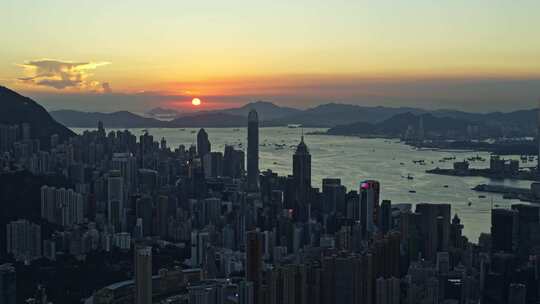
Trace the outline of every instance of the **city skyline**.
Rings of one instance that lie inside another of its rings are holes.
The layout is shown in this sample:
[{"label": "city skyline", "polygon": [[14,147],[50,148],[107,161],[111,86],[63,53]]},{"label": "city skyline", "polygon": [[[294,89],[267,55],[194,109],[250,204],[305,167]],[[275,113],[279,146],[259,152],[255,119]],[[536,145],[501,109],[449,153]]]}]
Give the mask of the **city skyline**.
[{"label": "city skyline", "polygon": [[[539,24],[533,13],[540,8],[537,1],[523,1],[519,6],[507,1],[459,1],[431,3],[423,0],[400,3],[339,2],[328,6],[323,1],[291,3],[278,2],[263,4],[235,1],[224,4],[207,2],[198,4],[186,2],[132,3],[129,15],[124,13],[125,7],[119,4],[73,4],[63,1],[34,4],[24,1],[10,2],[0,14],[6,24],[17,24],[16,28],[4,26],[0,31],[6,46],[0,50],[0,83],[38,99],[49,109],[84,109],[94,111],[129,110],[137,112],[157,106],[191,110],[190,100],[200,97],[203,109],[225,108],[263,99],[282,105],[304,108],[327,102],[337,102],[365,105],[414,106],[425,108],[448,108],[488,111],[530,108],[538,103],[540,80],[540,43],[534,38]],[[28,43],[38,43],[38,48],[30,48]],[[44,28],[32,24],[48,24]]]},{"label": "city skyline", "polygon": [[313,0],[259,2],[246,0],[70,1],[7,0],[0,11],[0,300],[0,304],[129,304],[540,304],[540,37],[539,0],[481,0],[335,1]]}]

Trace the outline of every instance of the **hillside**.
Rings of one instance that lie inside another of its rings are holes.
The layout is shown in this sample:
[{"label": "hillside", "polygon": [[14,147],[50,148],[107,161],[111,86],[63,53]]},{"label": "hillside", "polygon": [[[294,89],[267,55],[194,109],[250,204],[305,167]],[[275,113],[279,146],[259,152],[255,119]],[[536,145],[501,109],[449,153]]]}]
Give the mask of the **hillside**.
[{"label": "hillside", "polygon": [[31,137],[39,139],[43,148],[47,148],[50,144],[50,136],[57,133],[63,141],[76,134],[58,122],[40,105],[31,99],[21,95],[5,87],[0,86],[0,104],[2,108],[0,112],[0,124],[19,124],[26,122],[30,124],[31,128]]}]

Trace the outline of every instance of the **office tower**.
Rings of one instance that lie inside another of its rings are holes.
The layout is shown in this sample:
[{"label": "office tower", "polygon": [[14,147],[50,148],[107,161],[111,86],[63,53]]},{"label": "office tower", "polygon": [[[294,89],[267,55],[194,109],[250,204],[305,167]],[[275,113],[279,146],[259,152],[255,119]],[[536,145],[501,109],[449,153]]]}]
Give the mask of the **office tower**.
[{"label": "office tower", "polygon": [[151,161],[152,155],[154,149],[154,145],[153,136],[149,135],[147,131],[145,131],[145,133],[139,137],[140,155],[140,168],[147,168]]},{"label": "office tower", "polygon": [[102,121],[98,121],[98,126],[97,131],[98,135],[100,138],[104,138],[106,136],[106,132]]},{"label": "office tower", "polygon": [[380,231],[384,234],[386,234],[392,227],[392,210],[391,201],[389,200],[383,200],[380,207],[379,218],[379,225]]},{"label": "office tower", "polygon": [[188,296],[189,302],[185,303],[196,304],[222,304],[226,303],[224,287],[221,282],[203,282],[203,283],[191,286],[188,287]]},{"label": "office tower", "polygon": [[255,293],[254,286],[253,282],[243,280],[238,283],[238,303],[241,304],[255,304],[255,296],[254,298]]},{"label": "office tower", "polygon": [[373,221],[374,225],[379,226],[379,222],[380,202],[380,184],[378,181],[374,180],[367,180],[362,183],[365,183],[369,185],[369,190],[370,188],[373,193]]},{"label": "office tower", "polygon": [[386,279],[381,277],[376,280],[376,304],[400,304],[400,280],[394,277]]},{"label": "office tower", "polygon": [[16,272],[14,267],[10,264],[2,264],[0,267],[0,304],[17,304],[16,296],[17,292],[16,285]]},{"label": "office tower", "polygon": [[123,179],[119,170],[111,170],[107,179],[108,197],[107,201],[108,203],[108,216],[109,224],[117,228],[119,228],[123,218],[124,204],[124,184]]},{"label": "office tower", "polygon": [[245,164],[245,156],[243,151],[239,150],[235,150],[233,146],[226,145],[224,150],[223,163],[223,176],[237,178],[241,177],[242,173],[244,172]]},{"label": "office tower", "polygon": [[205,178],[214,178],[223,176],[223,154],[220,152],[212,152],[206,153],[203,157],[203,169],[205,174]]},{"label": "office tower", "polygon": [[248,117],[248,136],[247,159],[247,174],[248,190],[252,192],[257,192],[259,189],[259,125],[258,114],[254,109],[249,112]]},{"label": "office tower", "polygon": [[260,232],[254,230],[246,232],[246,268],[245,266],[246,280],[252,282],[253,282],[254,290],[254,303],[257,304],[259,303],[258,298],[259,289],[262,282],[262,238]]},{"label": "office tower", "polygon": [[206,250],[210,243],[210,236],[209,232],[205,231],[199,231],[195,230],[191,232],[191,263],[192,267],[198,267],[202,265],[206,254]]},{"label": "office tower", "polygon": [[522,284],[512,283],[509,287],[508,304],[525,304],[527,299],[527,290],[526,285]]},{"label": "office tower", "polygon": [[436,264],[437,270],[439,274],[445,274],[449,272],[450,270],[450,256],[448,252],[439,252],[437,253]]},{"label": "office tower", "polygon": [[154,170],[146,169],[139,169],[138,172],[138,181],[139,189],[141,193],[153,193],[157,190],[158,184],[158,172]]},{"label": "office tower", "polygon": [[376,201],[376,191],[375,184],[369,181],[361,182],[359,194],[360,192],[361,213],[361,217],[360,221],[362,224],[364,234],[368,236],[374,232],[374,224]]},{"label": "office tower", "polygon": [[341,184],[341,180],[337,178],[325,178],[322,180],[323,200],[323,209],[326,214],[338,212],[345,214],[346,210],[345,203],[345,197],[346,191],[345,187]]},{"label": "office tower", "polygon": [[146,195],[136,200],[136,218],[140,218],[142,222],[142,228],[143,236],[148,236],[153,235],[153,222],[152,218],[153,210],[153,202],[150,196]]},{"label": "office tower", "polygon": [[425,303],[436,304],[440,303],[439,302],[439,281],[436,277],[432,277],[428,279],[426,284],[427,286],[426,290],[427,292],[425,296]]},{"label": "office tower", "polygon": [[198,203],[202,205],[201,222],[205,225],[212,223],[217,225],[221,215],[221,199],[217,198],[208,198]]},{"label": "office tower", "polygon": [[31,261],[40,258],[42,253],[41,246],[41,227],[24,219],[19,219],[21,220],[13,221],[6,225],[7,246],[6,246],[8,254],[12,254],[17,261]]},{"label": "office tower", "polygon": [[120,176],[122,176],[125,188],[129,192],[135,192],[137,185],[137,177],[138,173],[137,162],[137,158],[130,153],[114,153],[112,157],[112,169],[120,172]]},{"label": "office tower", "polygon": [[208,138],[208,135],[204,129],[205,128],[202,128],[198,131],[197,136],[197,152],[198,156],[202,158],[203,157],[208,153],[211,151],[211,144]]},{"label": "office tower", "polygon": [[142,239],[144,235],[144,231],[143,222],[142,218],[138,218],[137,217],[135,226],[133,230],[133,237],[136,241]]},{"label": "office tower", "polygon": [[448,251],[449,246],[450,224],[450,220],[451,208],[449,204],[432,204],[422,203],[416,205],[416,214],[418,217],[418,227],[420,231],[420,250],[425,258],[433,262],[435,261],[437,252],[442,251]]},{"label": "office tower", "polygon": [[157,216],[158,230],[157,232],[161,238],[166,238],[168,234],[168,232],[169,206],[169,197],[165,195],[162,195],[158,197],[156,210]]},{"label": "office tower", "polygon": [[139,247],[135,249],[135,258],[134,265],[135,269],[134,273],[135,293],[135,304],[145,304],[152,303],[152,247]]},{"label": "office tower", "polygon": [[296,192],[295,214],[298,220],[303,221],[307,221],[309,218],[309,198],[311,191],[311,156],[307,146],[304,141],[304,137],[302,134],[300,143],[299,143],[293,156],[293,176]]},{"label": "office tower", "polygon": [[537,230],[539,226],[540,222],[540,207],[531,205],[519,204],[512,204],[512,210],[518,211],[518,223],[517,244],[516,242],[517,249],[517,253],[520,258],[526,259],[531,253],[534,249],[536,242]]},{"label": "office tower", "polygon": [[455,214],[450,227],[450,245],[454,248],[463,248],[464,244],[462,233],[464,226],[461,222],[460,218]]},{"label": "office tower", "polygon": [[162,137],[161,141],[160,142],[160,149],[162,150],[166,150],[167,148],[167,142],[165,138],[166,137]]},{"label": "office tower", "polygon": [[336,256],[325,257],[322,259],[321,290],[321,304],[327,304],[340,303],[344,304],[365,303],[373,303],[373,292],[376,288],[373,284],[375,281],[373,269],[372,255],[368,253],[360,255],[352,254],[344,254]]},{"label": "office tower", "polygon": [[505,209],[491,209],[491,218],[492,224],[491,228],[492,246],[492,252],[498,252],[500,251],[509,253],[513,253],[517,247],[518,221],[518,211]]}]

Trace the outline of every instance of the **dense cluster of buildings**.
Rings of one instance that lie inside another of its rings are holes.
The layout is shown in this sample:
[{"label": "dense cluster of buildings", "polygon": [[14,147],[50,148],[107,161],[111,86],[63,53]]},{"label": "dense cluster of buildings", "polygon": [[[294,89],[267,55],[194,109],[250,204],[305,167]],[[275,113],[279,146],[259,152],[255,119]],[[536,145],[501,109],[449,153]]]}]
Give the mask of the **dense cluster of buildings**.
[{"label": "dense cluster of buildings", "polygon": [[[147,132],[138,138],[128,131],[106,132],[101,123],[96,131],[87,131],[63,143],[53,135],[48,151],[42,151],[27,127],[2,126],[0,136],[2,171],[25,169],[37,175],[58,174],[66,177],[71,183],[62,189],[45,184],[41,187],[40,220],[55,229],[42,232],[41,226],[26,219],[15,219],[7,224],[7,250],[12,262],[30,265],[40,258],[55,260],[59,254],[72,256],[83,262],[91,252],[130,252],[131,278],[98,288],[85,299],[85,303],[104,304],[120,303],[243,304],[332,304],[410,304],[537,303],[540,299],[540,206],[516,205],[509,209],[493,209],[491,234],[482,234],[478,244],[471,243],[462,233],[463,226],[457,215],[452,216],[450,204],[418,203],[414,205],[394,203],[381,197],[381,182],[374,180],[359,182],[358,189],[347,189],[338,178],[323,178],[321,188],[314,187],[311,177],[312,158],[303,135],[293,154],[292,175],[282,177],[270,170],[259,172],[259,129],[257,112],[251,111],[248,118],[247,153],[227,145],[223,152],[212,151],[208,134],[202,128],[197,135],[197,145],[169,147],[165,139],[157,141]],[[4,263],[0,268],[0,303],[16,303],[16,266]],[[186,256],[179,256],[182,265],[156,265],[164,249],[170,247],[185,248]],[[47,303],[47,296],[32,298],[33,303]],[[48,282],[43,282],[40,290],[46,290]]]}]

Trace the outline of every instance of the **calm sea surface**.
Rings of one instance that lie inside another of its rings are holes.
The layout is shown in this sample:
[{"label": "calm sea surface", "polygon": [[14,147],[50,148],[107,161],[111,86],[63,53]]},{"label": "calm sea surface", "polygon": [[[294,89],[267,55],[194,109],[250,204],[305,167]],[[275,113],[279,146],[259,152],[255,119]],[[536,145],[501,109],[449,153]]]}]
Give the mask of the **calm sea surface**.
[{"label": "calm sea surface", "polygon": [[[531,181],[495,180],[479,177],[457,177],[426,174],[425,170],[437,167],[452,168],[452,160],[440,162],[444,157],[454,157],[459,160],[478,155],[487,160],[471,162],[471,167],[489,167],[489,154],[484,152],[437,151],[427,150],[417,150],[394,140],[318,135],[306,135],[305,140],[312,156],[312,182],[314,187],[321,187],[321,180],[326,177],[334,177],[341,178],[343,184],[349,189],[357,189],[361,180],[374,179],[381,181],[381,199],[390,199],[394,203],[450,203],[452,207],[452,214],[457,213],[464,225],[464,234],[476,243],[481,232],[489,232],[491,223],[490,216],[491,201],[501,207],[507,207],[512,203],[520,202],[515,200],[503,200],[502,196],[476,192],[469,189],[479,184],[501,184],[518,187],[530,187]],[[260,129],[260,171],[269,169],[282,175],[292,174],[292,154],[300,139],[301,129],[297,128],[276,127]],[[207,130],[213,151],[223,151],[225,144],[235,145],[237,148],[245,150],[247,140],[246,129],[211,128]],[[182,143],[187,147],[196,142],[196,129],[170,129],[153,128],[147,129],[156,141],[164,137],[170,147],[175,148]],[[134,135],[141,135],[143,129],[129,129]],[[304,132],[323,131],[322,129],[304,129]],[[414,163],[413,160],[425,160],[425,165]],[[276,148],[275,144],[286,145],[281,149]],[[479,198],[479,194],[486,194],[486,198]],[[77,129],[73,130],[79,133],[86,129]],[[523,166],[531,166],[533,163],[524,163]],[[414,179],[405,178],[410,174]],[[411,189],[417,193],[409,193]]]}]

